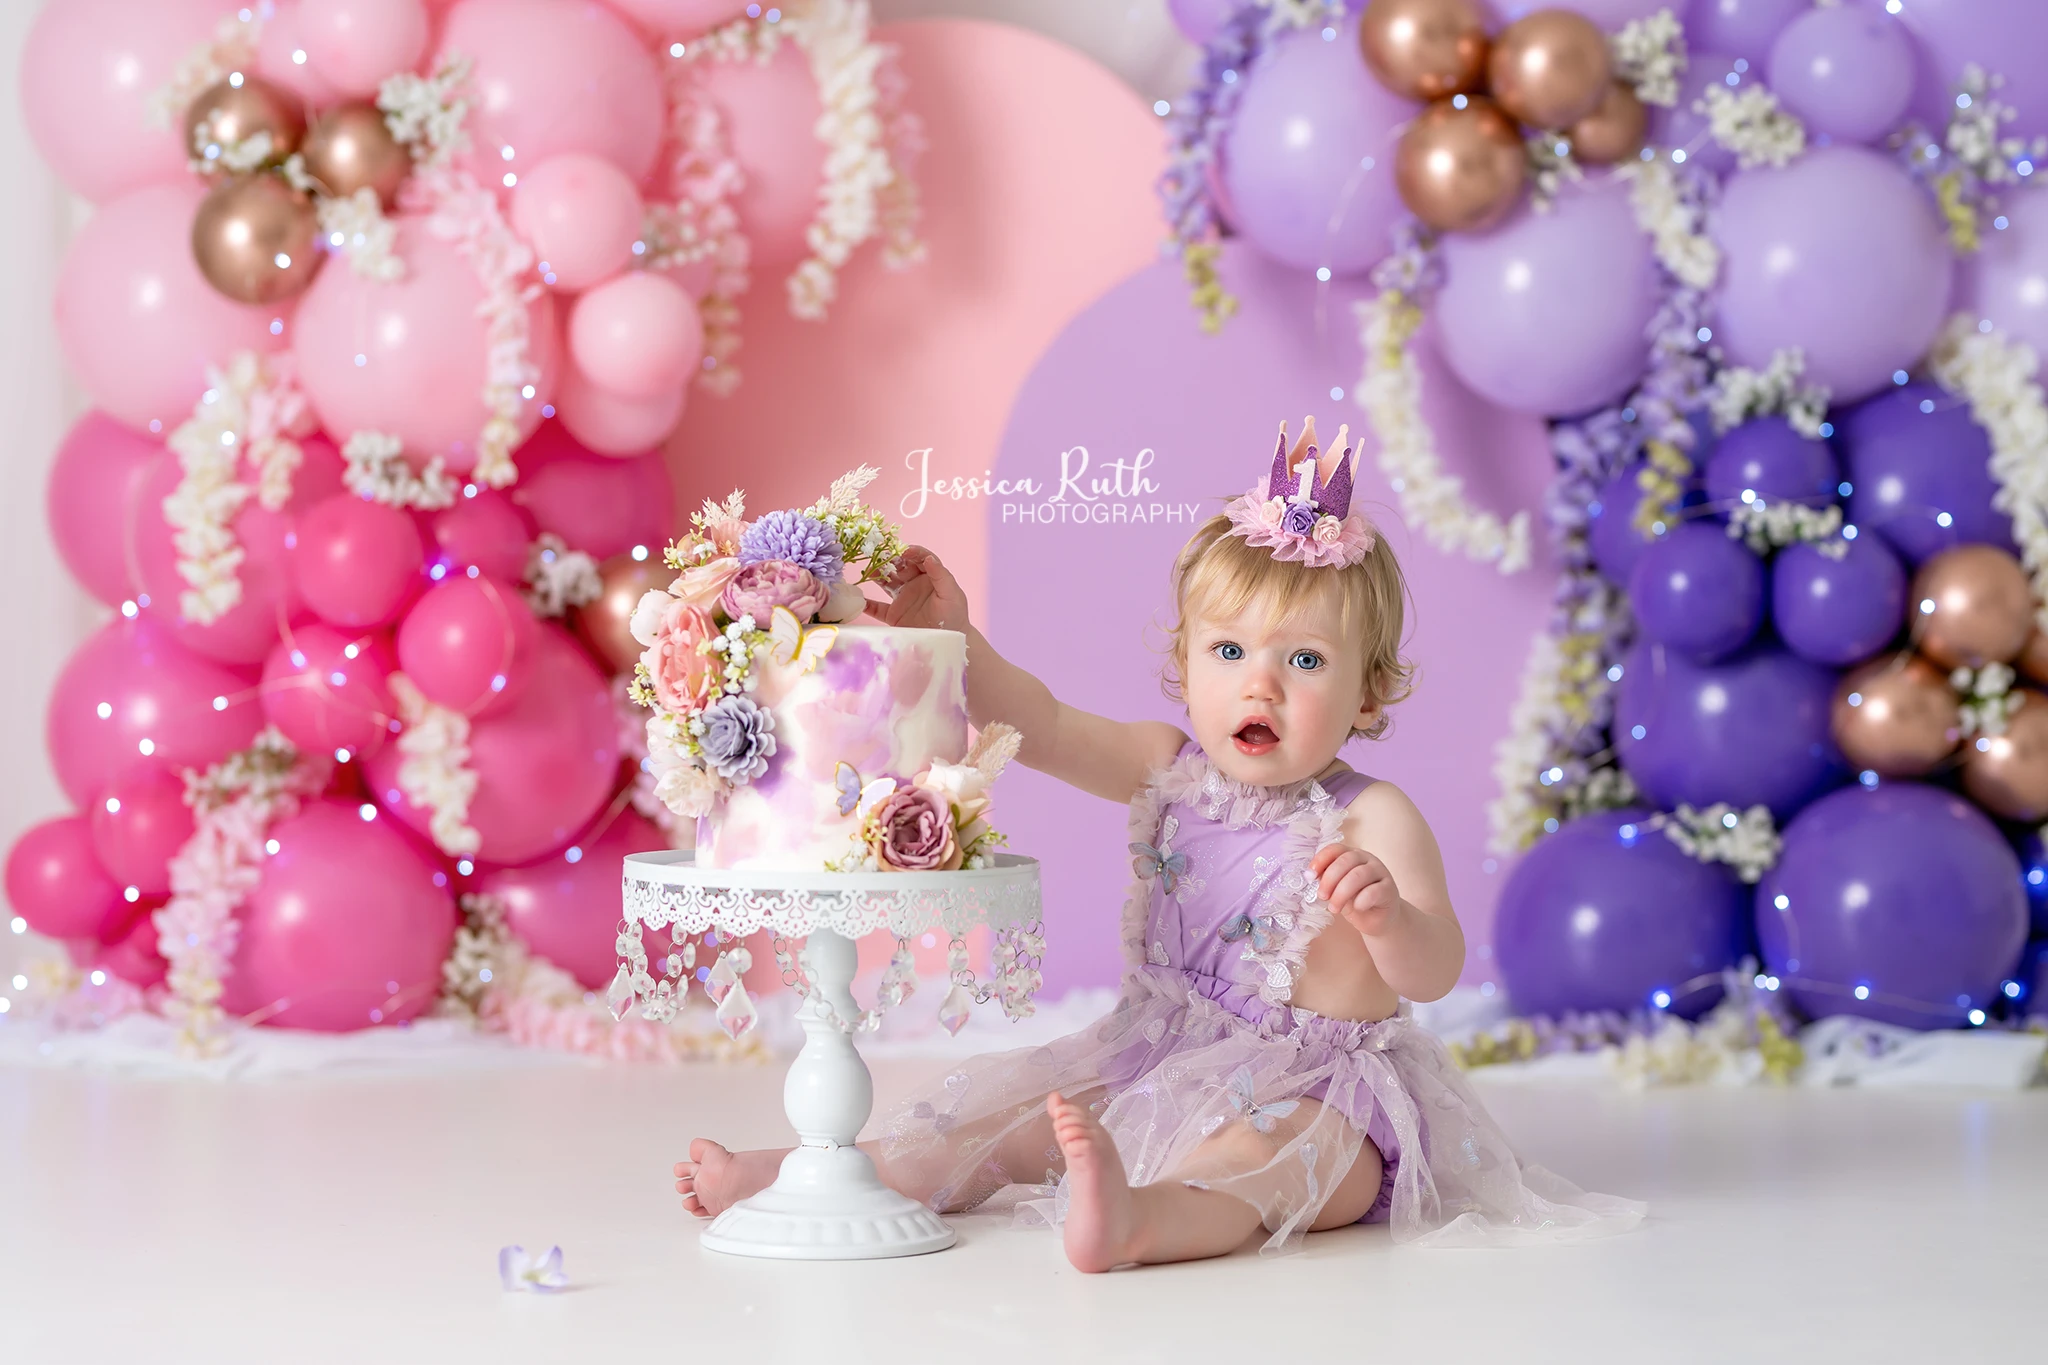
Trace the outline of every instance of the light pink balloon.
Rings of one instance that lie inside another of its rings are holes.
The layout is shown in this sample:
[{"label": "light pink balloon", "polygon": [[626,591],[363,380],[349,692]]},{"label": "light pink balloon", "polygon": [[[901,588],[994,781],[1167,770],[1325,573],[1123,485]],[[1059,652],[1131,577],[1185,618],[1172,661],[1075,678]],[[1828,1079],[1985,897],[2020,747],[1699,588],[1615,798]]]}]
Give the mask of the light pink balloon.
[{"label": "light pink balloon", "polygon": [[570,152],[551,157],[520,176],[511,201],[511,222],[533,247],[541,263],[542,276],[557,292],[570,293],[589,288],[622,271],[633,259],[632,247],[642,231],[644,208],[634,182],[610,160],[590,154]]},{"label": "light pink balloon", "polygon": [[637,184],[652,170],[662,135],[665,112],[657,67],[647,47],[625,22],[599,4],[569,0],[465,0],[448,12],[440,50],[472,59],[470,131],[473,163],[489,184],[508,173],[519,174],[563,152],[588,152],[610,159]]},{"label": "light pink balloon", "polygon": [[[341,440],[362,429],[398,436],[416,466],[439,454],[451,472],[464,474],[474,467],[476,441],[489,415],[482,398],[488,367],[485,321],[478,312],[486,297],[475,272],[453,245],[434,236],[417,215],[397,217],[396,253],[406,264],[405,279],[382,283],[348,270],[321,271],[301,299],[292,330],[300,381],[326,430]],[[530,355],[543,372],[533,397],[521,403],[521,432],[531,431],[550,395],[558,341],[552,299],[544,295],[528,306]]]},{"label": "light pink balloon", "polygon": [[101,867],[120,885],[134,888],[143,896],[164,896],[171,891],[168,862],[193,834],[193,813],[186,803],[183,778],[158,768],[138,768],[118,776],[88,809],[93,845]]},{"label": "light pink balloon", "polygon": [[544,423],[519,454],[524,476],[511,491],[512,500],[531,514],[540,530],[559,535],[570,547],[602,560],[640,546],[659,556],[677,528],[674,489],[664,458],[658,451],[623,459],[602,456],[577,443],[560,420]]},{"label": "light pink balloon", "polygon": [[[460,573],[474,565],[481,574],[506,582],[518,582],[524,575],[530,542],[535,538],[527,515],[505,493],[482,489],[432,516],[431,531],[439,551],[433,558],[448,573]],[[523,450],[520,463],[526,463]]]},{"label": "light pink balloon", "polygon": [[35,932],[53,938],[96,940],[101,933],[119,925],[129,910],[120,886],[101,868],[94,849],[89,820],[81,814],[45,821],[25,831],[8,852],[5,869],[5,891],[13,913],[22,917]]},{"label": "light pink balloon", "polygon": [[300,749],[323,753],[348,752],[352,761],[377,752],[391,735],[390,725],[398,712],[387,681],[396,664],[394,650],[388,636],[339,629],[321,622],[295,627],[288,639],[279,642],[266,663],[262,680],[262,704],[266,718]]},{"label": "light pink balloon", "polygon": [[146,184],[185,179],[187,157],[175,127],[155,127],[146,112],[152,96],[167,83],[195,46],[211,39],[216,22],[230,7],[221,0],[60,0],[40,6],[19,65],[22,104],[30,134],[44,159],[68,186],[97,203]]},{"label": "light pink balloon", "polygon": [[700,78],[708,98],[721,111],[734,158],[746,181],[733,202],[749,244],[757,279],[768,279],[801,261],[809,251],[805,235],[820,206],[819,194],[824,175],[825,149],[814,131],[821,113],[819,93],[807,59],[795,44],[784,42],[770,61],[707,62]]},{"label": "light pink balloon", "polygon": [[687,38],[724,24],[745,14],[748,0],[608,0],[612,7],[638,23],[651,35],[659,39]]},{"label": "light pink balloon", "polygon": [[572,364],[564,368],[556,398],[559,419],[572,435],[587,448],[606,455],[630,458],[658,447],[678,425],[687,402],[687,388],[682,386],[648,399],[633,398],[606,390],[591,382]]},{"label": "light pink balloon", "polygon": [[571,305],[567,335],[571,368],[608,393],[645,402],[661,401],[681,392],[697,371],[703,352],[703,330],[696,306],[680,286],[660,274],[630,271],[591,289]]},{"label": "light pink balloon", "polygon": [[399,667],[430,701],[472,716],[505,709],[521,692],[532,675],[537,644],[537,620],[516,587],[480,576],[449,577],[427,591],[400,622],[396,638]]},{"label": "light pink balloon", "polygon": [[126,552],[127,528],[133,515],[142,476],[165,451],[161,441],[137,432],[97,410],[79,419],[67,434],[54,459],[47,486],[46,509],[53,540],[67,568],[97,600],[114,606],[136,592]]},{"label": "light pink balloon", "polygon": [[494,871],[479,880],[478,891],[498,897],[504,908],[507,926],[527,947],[591,988],[601,989],[617,971],[616,945],[622,860],[628,854],[665,849],[669,841],[658,827],[627,806],[599,830],[585,830],[574,846],[528,865]]},{"label": "light pink balloon", "polygon": [[[608,682],[574,639],[558,627],[543,623],[529,680],[509,707],[473,721],[469,738],[471,767],[480,780],[467,817],[482,838],[478,861],[498,865],[526,864],[566,847],[613,794],[618,774],[618,722]],[[375,798],[415,830],[427,830],[429,816],[406,801],[396,779],[399,751],[392,745],[370,760],[368,773]]]},{"label": "light pink balloon", "polygon": [[310,62],[303,37],[302,0],[278,0],[276,10],[264,25],[257,45],[256,72],[269,81],[295,93],[310,106],[323,107],[338,102],[342,95],[318,73]]},{"label": "light pink balloon", "polygon": [[[206,367],[223,365],[238,351],[266,352],[281,348],[286,306],[253,307],[235,303],[213,289],[198,272],[191,250],[192,220],[204,192],[195,177],[180,182],[145,186],[106,203],[74,238],[61,266],[55,297],[58,338],[69,366],[99,407],[128,425],[166,435],[187,417],[206,386]],[[321,272],[343,277],[351,271]]]},{"label": "light pink balloon", "polygon": [[344,492],[309,508],[299,519],[289,565],[292,580],[304,604],[324,622],[350,628],[378,628],[396,620],[419,588],[425,550],[414,518],[405,510]]},{"label": "light pink balloon", "polygon": [[240,940],[221,1000],[226,1010],[278,1026],[336,1032],[404,1021],[425,1012],[440,990],[440,965],[453,944],[457,914],[447,875],[401,828],[371,804],[324,799],[308,802],[298,814],[269,828],[279,850],[264,859],[261,880],[242,908]]},{"label": "light pink balloon", "polygon": [[309,64],[324,81],[345,96],[372,96],[386,76],[414,68],[425,51],[429,34],[428,16],[420,0],[300,0],[297,32]]},{"label": "light pink balloon", "polygon": [[247,677],[181,647],[153,610],[133,620],[115,620],[87,639],[71,657],[56,683],[46,714],[46,740],[60,784],[72,801],[84,808],[118,775],[137,765],[170,770],[207,767],[248,744],[261,724],[261,711]]},{"label": "light pink balloon", "polygon": [[168,973],[168,965],[160,950],[160,932],[152,919],[155,907],[151,906],[129,923],[119,937],[101,946],[91,957],[91,965],[138,987],[146,989],[162,984]]}]

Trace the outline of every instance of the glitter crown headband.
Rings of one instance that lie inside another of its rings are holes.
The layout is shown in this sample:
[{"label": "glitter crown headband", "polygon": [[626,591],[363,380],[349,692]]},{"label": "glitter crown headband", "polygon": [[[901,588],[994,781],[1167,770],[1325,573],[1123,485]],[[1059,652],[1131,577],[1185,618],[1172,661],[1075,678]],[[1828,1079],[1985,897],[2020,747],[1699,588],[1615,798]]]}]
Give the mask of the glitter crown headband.
[{"label": "glitter crown headband", "polygon": [[1276,559],[1300,561],[1312,567],[1355,565],[1371,553],[1377,540],[1369,519],[1349,511],[1359,450],[1347,444],[1348,426],[1341,426],[1334,455],[1322,456],[1317,448],[1313,417],[1309,417],[1291,450],[1288,444],[1286,423],[1282,421],[1270,471],[1263,482],[1226,505],[1232,535],[1242,536],[1251,545],[1270,549]]}]

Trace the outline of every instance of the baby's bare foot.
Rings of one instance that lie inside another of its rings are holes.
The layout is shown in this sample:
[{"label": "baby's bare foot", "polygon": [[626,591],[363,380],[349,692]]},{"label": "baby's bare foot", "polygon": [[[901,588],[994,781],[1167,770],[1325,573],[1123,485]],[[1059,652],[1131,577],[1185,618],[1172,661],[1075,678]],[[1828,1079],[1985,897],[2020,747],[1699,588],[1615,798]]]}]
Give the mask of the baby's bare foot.
[{"label": "baby's bare foot", "polygon": [[1053,1121],[1055,1135],[1066,1161],[1069,1203],[1064,1222],[1064,1244],[1070,1263],[1085,1273],[1102,1272],[1138,1259],[1135,1248],[1138,1221],[1136,1207],[1119,1154],[1110,1136],[1085,1107],[1057,1093],[1048,1096],[1048,1111]]},{"label": "baby's bare foot", "polygon": [[691,1142],[689,1160],[675,1164],[676,1190],[682,1196],[685,1211],[699,1217],[713,1217],[740,1200],[759,1192],[774,1180],[786,1151],[759,1150],[734,1153],[709,1139],[698,1138]]}]

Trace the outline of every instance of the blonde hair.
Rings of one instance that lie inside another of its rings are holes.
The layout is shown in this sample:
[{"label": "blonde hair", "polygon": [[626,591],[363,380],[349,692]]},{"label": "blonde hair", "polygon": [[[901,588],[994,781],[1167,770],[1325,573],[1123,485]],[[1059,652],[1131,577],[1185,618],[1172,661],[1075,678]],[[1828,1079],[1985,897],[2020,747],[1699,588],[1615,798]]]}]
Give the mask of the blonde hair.
[{"label": "blonde hair", "polygon": [[1365,689],[1379,713],[1370,726],[1352,731],[1355,736],[1377,740],[1390,724],[1388,709],[1412,693],[1415,667],[1401,652],[1409,591],[1397,560],[1383,536],[1364,560],[1348,567],[1316,566],[1276,559],[1268,549],[1252,546],[1242,537],[1229,534],[1230,520],[1220,513],[1202,525],[1177,556],[1172,575],[1175,619],[1170,628],[1170,662],[1162,675],[1162,688],[1175,702],[1184,700],[1181,684],[1187,661],[1187,628],[1196,613],[1229,618],[1258,601],[1269,623],[1285,621],[1308,604],[1336,595],[1343,629],[1360,640]]}]

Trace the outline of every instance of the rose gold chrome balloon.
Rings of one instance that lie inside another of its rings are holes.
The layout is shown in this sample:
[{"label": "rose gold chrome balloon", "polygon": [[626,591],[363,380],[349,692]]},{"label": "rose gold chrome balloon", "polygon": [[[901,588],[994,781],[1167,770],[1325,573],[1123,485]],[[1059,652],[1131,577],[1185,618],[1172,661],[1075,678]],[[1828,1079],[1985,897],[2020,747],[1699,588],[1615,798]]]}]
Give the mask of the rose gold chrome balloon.
[{"label": "rose gold chrome balloon", "polygon": [[1831,713],[1831,729],[1837,744],[1853,768],[1874,771],[1886,777],[1917,777],[1932,771],[1954,752],[1960,738],[1958,702],[1943,672],[1925,660],[1906,653],[1872,661],[1845,677],[1836,690]]},{"label": "rose gold chrome balloon", "polygon": [[1404,202],[1425,224],[1443,231],[1477,231],[1500,221],[1516,204],[1528,171],[1522,141],[1513,123],[1483,96],[1468,96],[1462,110],[1449,101],[1437,101],[1418,115],[1404,132],[1397,151],[1395,177]]},{"label": "rose gold chrome balloon", "polygon": [[1572,125],[1568,135],[1575,157],[1582,162],[1601,165],[1618,163],[1635,157],[1644,144],[1647,130],[1647,112],[1632,90],[1617,82],[1610,82],[1598,108]]},{"label": "rose gold chrome balloon", "polygon": [[308,286],[323,260],[316,247],[317,221],[311,200],[291,189],[277,173],[261,172],[233,178],[217,186],[201,203],[192,225],[192,249],[201,272],[218,291],[240,302],[263,305],[296,295]]},{"label": "rose gold chrome balloon", "polygon": [[1917,648],[1934,662],[1949,668],[2011,661],[2019,655],[2034,627],[2035,605],[2027,575],[2017,560],[2008,552],[1988,545],[1970,544],[1947,550],[1925,563],[1915,577],[1909,599],[1909,615]]},{"label": "rose gold chrome balloon", "polygon": [[1371,0],[1361,16],[1360,43],[1365,61],[1376,78],[1391,91],[1411,99],[1433,100],[1479,89],[1485,72],[1487,45],[1484,7],[1477,0]]},{"label": "rose gold chrome balloon", "polygon": [[2016,667],[2021,674],[2030,680],[2041,683],[2048,683],[2048,633],[2044,633],[2037,622],[2015,663]]},{"label": "rose gold chrome balloon", "polygon": [[281,162],[299,147],[306,126],[299,99],[289,91],[248,73],[236,73],[208,87],[192,100],[185,113],[186,152],[197,162],[215,162],[228,147],[246,144],[260,133],[269,135],[264,161]]},{"label": "rose gold chrome balloon", "polygon": [[393,138],[380,111],[365,103],[346,103],[325,111],[313,122],[301,148],[306,170],[324,193],[332,197],[347,197],[363,187],[373,189],[386,208],[391,207],[399,188],[413,167],[407,150]]},{"label": "rose gold chrome balloon", "polygon": [[2048,816],[2048,695],[2023,688],[2021,705],[2009,718],[2002,735],[1979,736],[1964,747],[1963,786],[1970,796],[1992,813],[2009,820],[2036,824]]},{"label": "rose gold chrome balloon", "polygon": [[595,600],[575,609],[573,616],[575,629],[605,666],[614,673],[629,673],[644,650],[631,634],[630,623],[633,612],[646,591],[667,588],[677,575],[657,554],[636,562],[629,553],[611,557],[599,566],[602,591]]},{"label": "rose gold chrome balloon", "polygon": [[1548,9],[1535,12],[1505,28],[1495,40],[1488,61],[1489,84],[1493,97],[1507,113],[1538,130],[1564,130],[1595,111],[1609,86],[1611,71],[1607,38],[1592,22],[1570,10]]}]

